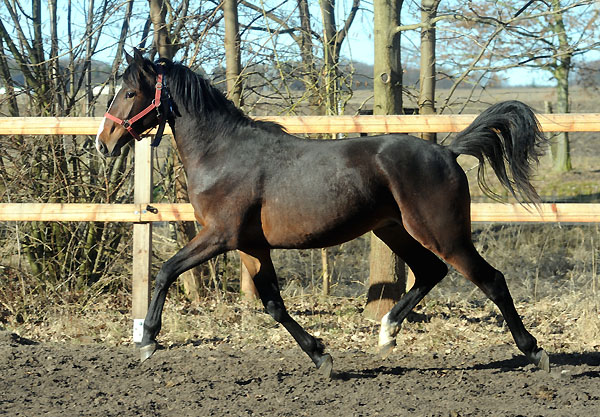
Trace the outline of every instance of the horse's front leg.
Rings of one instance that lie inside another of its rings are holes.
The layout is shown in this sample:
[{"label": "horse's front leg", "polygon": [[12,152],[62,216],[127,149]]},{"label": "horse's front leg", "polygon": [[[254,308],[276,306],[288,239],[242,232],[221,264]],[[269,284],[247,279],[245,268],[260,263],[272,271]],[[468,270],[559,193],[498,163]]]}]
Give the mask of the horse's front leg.
[{"label": "horse's front leg", "polygon": [[278,284],[277,279],[268,249],[263,251],[255,251],[250,255],[240,251],[241,260],[247,268],[254,280],[255,285],[266,311],[269,314],[289,332],[303,350],[311,359],[316,366],[325,376],[330,377],[333,363],[331,355],[323,352],[324,348],[321,342],[317,340],[302,328],[288,313],[281,297]]},{"label": "horse's front leg", "polygon": [[157,348],[157,343],[155,339],[161,328],[162,313],[168,289],[180,274],[230,249],[222,235],[209,227],[204,227],[202,231],[172,257],[163,264],[156,278],[154,291],[144,323],[143,337],[140,346],[140,354],[142,362],[149,358]]}]

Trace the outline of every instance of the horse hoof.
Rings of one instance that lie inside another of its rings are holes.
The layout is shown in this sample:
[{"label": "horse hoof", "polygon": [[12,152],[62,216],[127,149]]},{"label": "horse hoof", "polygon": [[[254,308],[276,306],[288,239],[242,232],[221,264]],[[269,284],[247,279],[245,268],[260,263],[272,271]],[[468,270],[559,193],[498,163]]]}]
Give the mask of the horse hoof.
[{"label": "horse hoof", "polygon": [[550,368],[549,355],[542,349],[536,353],[536,362],[534,362],[535,365],[540,369],[541,369],[546,372],[550,372]]},{"label": "horse hoof", "polygon": [[140,358],[142,364],[145,361],[153,355],[157,348],[157,343],[155,342],[151,342],[151,343],[141,347],[139,350],[140,352]]},{"label": "horse hoof", "polygon": [[392,352],[396,345],[396,341],[394,340],[382,345],[380,345],[378,349],[378,353],[381,358],[382,359],[386,359]]},{"label": "horse hoof", "polygon": [[328,378],[331,378],[332,371],[333,365],[333,360],[330,354],[324,354],[321,358],[317,366],[317,368],[322,375]]}]

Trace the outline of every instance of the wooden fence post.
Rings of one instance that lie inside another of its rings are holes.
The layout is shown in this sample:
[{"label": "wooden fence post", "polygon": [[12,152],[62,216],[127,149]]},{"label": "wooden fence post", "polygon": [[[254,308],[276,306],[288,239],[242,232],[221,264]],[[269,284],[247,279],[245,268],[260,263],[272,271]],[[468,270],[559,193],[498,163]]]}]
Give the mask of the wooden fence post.
[{"label": "wooden fence post", "polygon": [[[141,342],[143,331],[143,324],[148,308],[150,297],[151,268],[152,252],[152,222],[141,222],[133,224],[133,255],[132,278],[132,306],[133,328],[133,340],[135,344]],[[134,169],[134,202],[140,211],[145,211],[147,205],[151,202],[152,192],[152,158],[151,137],[146,137],[141,140],[135,142]]]}]

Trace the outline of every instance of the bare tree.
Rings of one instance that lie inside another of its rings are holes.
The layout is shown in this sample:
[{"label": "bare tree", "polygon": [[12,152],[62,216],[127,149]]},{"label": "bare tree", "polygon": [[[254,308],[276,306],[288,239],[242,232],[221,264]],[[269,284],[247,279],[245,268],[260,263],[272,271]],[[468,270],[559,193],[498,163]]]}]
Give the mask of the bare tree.
[{"label": "bare tree", "polygon": [[[335,18],[335,0],[320,0],[320,5],[323,28],[322,42],[323,52],[322,88],[324,89],[324,103],[325,115],[337,115],[341,114],[341,97],[340,72],[339,68],[340,62],[340,50],[355,17],[360,3],[360,0],[354,0],[350,12],[347,17],[342,28],[338,30]],[[327,248],[321,249],[322,271],[322,291],[323,295],[330,295],[331,277],[329,267]]]},{"label": "bare tree", "polygon": [[[486,16],[476,12],[469,16],[472,21],[489,25],[502,26],[502,30],[498,31],[500,42],[489,49],[490,63],[496,70],[516,66],[542,70],[546,70],[550,76],[556,83],[556,111],[563,113],[569,113],[569,78],[577,60],[600,46],[600,33],[595,23],[599,13],[596,2],[589,0],[553,0],[549,2],[528,2],[524,5],[518,2],[512,4],[507,8],[510,15],[505,17],[494,8],[484,9]],[[568,133],[564,132],[556,135],[552,147],[553,169],[557,171],[569,171],[571,167]],[[489,16],[498,16],[501,18],[493,18]]]},{"label": "bare tree", "polygon": [[[418,102],[419,114],[435,114],[435,97],[436,75],[436,56],[435,52],[436,44],[436,37],[435,24],[431,23],[436,15],[439,4],[441,0],[421,0],[421,21],[424,25],[421,29],[420,59],[419,97]],[[422,133],[421,137],[427,140],[436,141],[436,133]]]},{"label": "bare tree", "polygon": [[322,18],[323,32],[322,42],[324,55],[323,74],[323,84],[325,100],[326,115],[335,115],[339,114],[338,106],[340,102],[339,93],[340,95],[340,54],[341,48],[359,8],[360,0],[354,0],[342,27],[338,30],[335,18],[335,0],[320,0],[320,6]]},{"label": "bare tree", "polygon": [[[396,29],[400,23],[400,12],[403,4],[403,0],[375,0],[374,5],[374,41],[376,46],[375,51],[374,74],[374,105],[373,114],[402,114],[402,73],[400,49],[400,38]],[[404,263],[372,232],[371,240],[369,287],[364,314],[368,317],[379,321],[393,306],[400,298],[406,287]]]},{"label": "bare tree", "polygon": [[[109,25],[119,24],[125,10],[119,3],[108,0],[97,3],[89,1],[84,10],[76,9],[69,1],[63,10],[66,15],[66,25],[58,26],[58,1],[33,0],[29,5],[16,1],[5,0],[4,5],[8,18],[0,20],[0,75],[9,95],[9,115],[58,116],[91,114],[100,94],[93,91],[92,82],[104,83],[109,76],[110,69],[103,75],[93,67],[103,29]],[[96,155],[92,139],[72,136],[48,136],[32,138],[2,138],[2,146],[7,152],[0,171],[1,193],[4,201],[81,202],[110,202],[126,200],[130,195],[128,147],[116,160],[103,161]],[[121,257],[119,244],[127,231],[122,225],[107,223],[54,223],[36,222],[18,226],[14,229],[20,250],[28,261],[26,269],[34,279],[33,291],[44,291],[50,296],[56,289],[80,291],[90,286],[98,292],[110,284],[110,271],[115,269],[114,259]],[[80,13],[77,18],[86,22],[81,33],[73,22],[73,13]],[[49,9],[48,21],[44,21],[43,8]],[[121,35],[123,39],[130,33],[126,31]],[[50,27],[48,32],[41,30],[45,26]]]},{"label": "bare tree", "polygon": [[[237,107],[241,106],[242,94],[242,75],[239,26],[238,15],[238,8],[236,0],[223,0],[223,10],[225,25],[225,39],[226,69],[226,80],[228,97]],[[258,298],[258,291],[254,285],[253,276],[241,261],[240,270],[240,290],[244,298],[248,300],[253,300]]]},{"label": "bare tree", "polygon": [[241,65],[240,40],[238,16],[237,4],[237,0],[223,0],[223,9],[225,24],[225,38],[224,42],[225,46],[226,64],[226,78],[228,97],[237,107],[241,106],[241,92],[242,88],[241,81],[241,74],[242,70]]}]

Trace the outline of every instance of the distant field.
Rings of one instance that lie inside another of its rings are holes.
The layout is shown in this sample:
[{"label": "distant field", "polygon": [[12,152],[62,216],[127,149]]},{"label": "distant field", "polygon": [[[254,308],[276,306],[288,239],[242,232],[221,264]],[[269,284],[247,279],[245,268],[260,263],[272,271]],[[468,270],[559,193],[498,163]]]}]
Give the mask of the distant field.
[{"label": "distant field", "polygon": [[[457,112],[468,98],[475,103],[468,104],[462,113],[477,113],[488,105],[505,100],[519,100],[531,105],[537,112],[545,112],[545,102],[556,103],[556,94],[554,88],[548,87],[517,87],[513,88],[504,88],[476,89],[472,91],[468,89],[458,89],[452,94],[452,98],[449,102],[450,109],[443,112],[451,114]],[[570,91],[571,112],[600,112],[600,89],[573,87]],[[350,110],[355,108],[373,95],[371,91],[363,90],[357,90],[349,103]],[[448,96],[449,90],[437,90],[436,95],[436,100],[438,107],[445,101]],[[416,107],[416,100],[405,94],[404,107]],[[367,102],[366,108],[372,108],[372,99]]]}]

